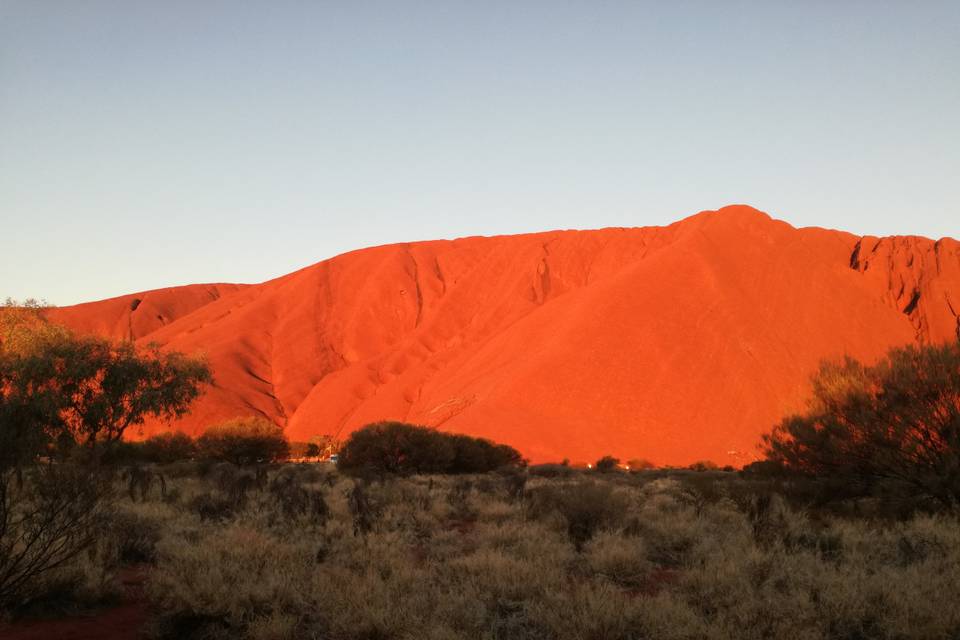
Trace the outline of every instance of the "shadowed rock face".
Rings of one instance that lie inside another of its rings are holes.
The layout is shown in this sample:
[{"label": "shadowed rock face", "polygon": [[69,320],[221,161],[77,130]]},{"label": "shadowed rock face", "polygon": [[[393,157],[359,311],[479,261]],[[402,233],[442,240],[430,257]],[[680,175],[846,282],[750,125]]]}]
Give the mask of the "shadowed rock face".
[{"label": "shadowed rock face", "polygon": [[[304,440],[315,434],[346,434],[365,423],[382,419],[401,419],[510,443],[534,460],[591,460],[607,453],[677,465],[704,458],[736,466],[754,458],[759,437],[786,413],[802,409],[810,375],[822,358],[844,355],[872,361],[894,345],[955,339],[960,335],[960,243],[911,237],[871,238],[814,228],[796,229],[748,206],[734,206],[698,214],[667,227],[566,231],[390,245],[354,251],[259,285],[198,285],[154,291],[50,311],[51,318],[80,330],[207,354],[218,382],[177,427],[196,434],[214,420],[259,413],[285,425],[290,438]],[[145,433],[167,427],[148,423]]]}]

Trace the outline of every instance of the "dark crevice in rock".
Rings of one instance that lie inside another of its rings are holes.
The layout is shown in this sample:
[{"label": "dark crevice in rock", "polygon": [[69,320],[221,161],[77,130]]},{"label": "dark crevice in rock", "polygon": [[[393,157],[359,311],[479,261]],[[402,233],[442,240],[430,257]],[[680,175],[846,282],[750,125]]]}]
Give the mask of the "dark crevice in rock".
[{"label": "dark crevice in rock", "polygon": [[904,314],[909,315],[915,310],[918,304],[920,297],[921,293],[919,289],[915,289],[909,302],[903,311]]},{"label": "dark crevice in rock", "polygon": [[862,239],[857,241],[857,242],[850,257],[849,265],[851,269],[858,270],[860,269],[860,262],[859,258],[862,245]]},{"label": "dark crevice in rock", "polygon": [[133,298],[135,299],[131,300],[130,306],[130,310],[131,312],[136,311],[142,302],[143,301],[139,298]]},{"label": "dark crevice in rock", "polygon": [[419,266],[416,259],[410,250],[408,245],[406,251],[407,256],[410,260],[412,265],[412,274],[409,270],[408,272],[414,282],[416,298],[417,310],[415,322],[415,328],[420,326],[422,318],[424,301],[419,276]]},{"label": "dark crevice in rock", "polygon": [[440,282],[442,286],[441,292],[441,296],[446,293],[446,282],[442,271],[439,262],[439,258],[435,256],[434,263],[434,270],[435,274]]}]

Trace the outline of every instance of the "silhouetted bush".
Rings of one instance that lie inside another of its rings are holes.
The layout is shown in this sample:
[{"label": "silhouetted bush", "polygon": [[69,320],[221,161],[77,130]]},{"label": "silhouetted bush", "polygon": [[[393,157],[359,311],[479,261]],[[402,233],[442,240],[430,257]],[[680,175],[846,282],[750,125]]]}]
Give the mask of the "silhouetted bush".
[{"label": "silhouetted bush", "polygon": [[627,461],[626,465],[630,471],[641,471],[655,469],[656,465],[652,462],[648,460],[640,458],[635,458]]},{"label": "silhouetted bush", "polygon": [[595,464],[596,471],[603,473],[611,472],[616,470],[620,462],[618,458],[608,455],[599,459]]},{"label": "silhouetted bush", "polygon": [[509,446],[496,444],[486,440],[455,434],[449,434],[425,427],[397,422],[381,422],[365,426],[352,434],[340,451],[338,469],[354,475],[398,475],[440,473],[481,473],[509,466],[520,466],[523,461],[519,453]]},{"label": "silhouetted bush", "polygon": [[690,464],[688,468],[693,471],[701,472],[718,470],[718,465],[712,461],[706,460],[702,460]]},{"label": "silhouetted bush", "polygon": [[180,461],[192,459],[196,454],[196,442],[189,436],[182,431],[160,433],[149,438],[142,443],[143,458],[147,461],[162,464],[168,464]]},{"label": "silhouetted bush", "polygon": [[[99,448],[99,461],[106,464],[119,465],[129,465],[147,462],[143,442],[119,441],[108,442]],[[71,447],[71,456],[75,461],[78,456],[85,456],[85,450],[77,447]],[[60,446],[61,455],[64,447]]]},{"label": "silhouetted bush", "polygon": [[951,508],[960,507],[960,342],[938,346],[911,346],[891,350],[886,357],[874,366],[866,366],[850,358],[838,363],[824,363],[813,379],[814,394],[807,414],[785,418],[764,440],[767,459],[789,471],[810,476],[839,478],[860,486],[866,494],[875,492],[878,484],[897,485]]},{"label": "silhouetted bush", "polygon": [[289,446],[282,428],[265,419],[253,417],[251,418],[237,418],[209,428],[197,441],[199,455],[209,459],[226,461],[240,466],[266,462],[273,462],[285,459],[289,453]]}]

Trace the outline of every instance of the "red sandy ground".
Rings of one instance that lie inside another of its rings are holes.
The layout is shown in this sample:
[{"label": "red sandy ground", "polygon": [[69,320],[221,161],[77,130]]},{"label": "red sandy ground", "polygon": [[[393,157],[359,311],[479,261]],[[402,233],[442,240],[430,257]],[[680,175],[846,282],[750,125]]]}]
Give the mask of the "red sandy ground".
[{"label": "red sandy ground", "polygon": [[[748,206],[734,206],[698,214],[666,227],[565,231],[389,245],[351,252],[258,285],[197,285],[146,292],[52,311],[51,317],[79,330],[161,344],[188,353],[205,353],[218,381],[176,427],[195,434],[214,421],[239,415],[262,414],[285,426],[291,439],[304,440],[316,434],[344,435],[367,422],[398,418],[513,444],[533,460],[594,459],[604,454],[651,459],[658,464],[685,464],[702,458],[736,466],[754,458],[759,437],[786,413],[802,409],[810,375],[822,358],[844,355],[872,360],[896,344],[954,339],[960,330],[960,243],[913,237],[873,238],[816,228],[796,229]],[[148,423],[145,434],[167,427]]]},{"label": "red sandy ground", "polygon": [[135,640],[139,638],[140,631],[148,617],[148,610],[142,591],[145,574],[143,570],[127,569],[121,573],[120,578],[123,583],[125,594],[124,601],[120,605],[82,616],[77,616],[53,620],[22,621],[11,625],[0,625],[0,637],[4,640]]}]

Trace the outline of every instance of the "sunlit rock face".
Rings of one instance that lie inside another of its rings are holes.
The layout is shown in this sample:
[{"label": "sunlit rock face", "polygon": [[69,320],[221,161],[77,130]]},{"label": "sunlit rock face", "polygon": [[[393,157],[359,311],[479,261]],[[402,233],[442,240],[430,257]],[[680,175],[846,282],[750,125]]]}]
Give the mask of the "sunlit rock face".
[{"label": "sunlit rock face", "polygon": [[[50,311],[50,318],[80,330],[207,355],[217,382],[175,427],[195,434],[214,421],[239,415],[262,414],[285,426],[290,438],[304,441],[317,434],[343,435],[376,419],[399,419],[510,443],[533,460],[591,460],[608,453],[627,459],[641,456],[660,464],[683,464],[702,459],[738,466],[755,458],[759,437],[786,413],[803,409],[809,377],[821,359],[847,355],[870,361],[896,345],[957,339],[960,333],[960,246],[955,240],[908,237],[874,238],[815,228],[797,229],[744,205],[700,213],[666,227],[565,231],[389,245],[350,252],[260,285],[197,285],[152,291]],[[146,434],[171,427],[150,422]]]}]

